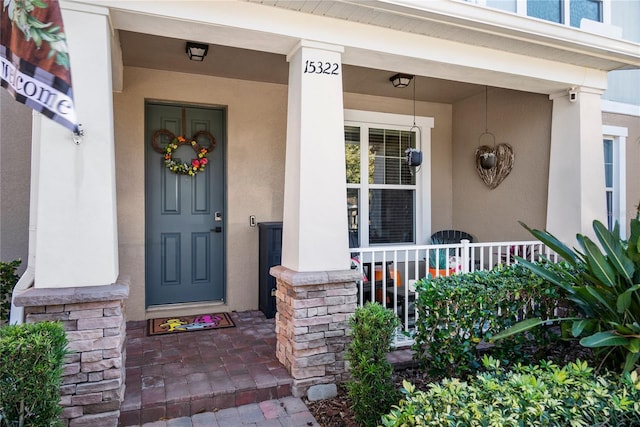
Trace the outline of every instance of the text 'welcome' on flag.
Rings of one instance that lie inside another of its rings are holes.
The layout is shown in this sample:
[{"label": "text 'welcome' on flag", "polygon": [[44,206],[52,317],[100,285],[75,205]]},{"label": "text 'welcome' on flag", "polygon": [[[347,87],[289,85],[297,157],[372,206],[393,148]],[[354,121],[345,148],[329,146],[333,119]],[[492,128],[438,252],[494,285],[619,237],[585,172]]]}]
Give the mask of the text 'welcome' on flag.
[{"label": "text 'welcome' on flag", "polygon": [[0,83],[15,99],[75,132],[78,128],[74,104],[67,42],[58,0],[3,0],[0,10]]}]

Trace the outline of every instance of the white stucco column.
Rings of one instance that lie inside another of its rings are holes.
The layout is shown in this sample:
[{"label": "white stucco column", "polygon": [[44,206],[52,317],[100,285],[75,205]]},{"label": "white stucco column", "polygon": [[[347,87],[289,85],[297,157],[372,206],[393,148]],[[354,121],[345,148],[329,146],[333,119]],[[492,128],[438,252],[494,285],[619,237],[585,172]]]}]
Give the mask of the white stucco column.
[{"label": "white stucco column", "polygon": [[595,218],[606,224],[606,212],[603,145],[602,134],[601,89],[576,88],[574,99],[570,100],[568,92],[550,95],[553,104],[547,214],[547,230],[571,246],[576,243],[576,233],[593,236],[592,222]]},{"label": "white stucco column", "polygon": [[118,274],[117,230],[112,95],[110,56],[110,29],[107,9],[79,4],[63,2],[62,14],[68,41],[74,97],[78,120],[86,132],[82,142],[76,146],[69,130],[39,114],[34,117],[33,144],[40,149],[39,173],[31,175],[37,178],[37,191],[31,197],[38,197],[35,268],[35,287],[43,288],[72,287],[113,284]]},{"label": "white stucco column", "polygon": [[292,270],[300,272],[346,270],[350,267],[347,230],[344,137],[344,124],[341,57],[342,47],[306,41],[301,41],[287,58],[290,64],[289,73],[288,111],[284,200],[282,265]]}]

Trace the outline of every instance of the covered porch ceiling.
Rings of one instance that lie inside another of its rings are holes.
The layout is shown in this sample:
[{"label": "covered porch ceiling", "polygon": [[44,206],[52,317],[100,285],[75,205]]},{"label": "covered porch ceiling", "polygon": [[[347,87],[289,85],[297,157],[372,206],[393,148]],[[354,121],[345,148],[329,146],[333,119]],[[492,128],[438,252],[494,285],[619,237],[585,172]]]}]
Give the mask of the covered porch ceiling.
[{"label": "covered porch ceiling", "polygon": [[[119,36],[122,49],[123,65],[129,66],[187,73],[280,84],[287,85],[289,65],[285,55],[219,45],[209,45],[209,51],[203,62],[190,61],[185,52],[185,40],[126,31],[120,31]],[[395,72],[348,65],[343,66],[343,87],[345,92],[408,99],[413,99],[413,87],[395,88],[389,79]],[[418,76],[415,81],[416,85],[416,100],[421,101],[451,104],[483,91],[485,86],[475,84],[428,77]]]},{"label": "covered porch ceiling", "polygon": [[[395,72],[417,75],[417,100],[450,103],[480,92],[485,85],[550,95],[579,85],[602,90],[606,88],[606,72],[615,69],[640,67],[639,45],[580,30],[458,1],[368,0],[281,1],[277,0],[146,2],[107,0],[96,0],[90,4],[108,7],[113,28],[119,32],[122,55],[120,66],[127,65],[286,84],[288,72],[286,58],[301,38],[345,47],[342,57],[344,67],[343,82],[345,91],[411,99],[413,90],[393,88],[388,79]],[[203,63],[189,62],[184,52],[184,44],[188,40],[210,44],[210,53]],[[67,0],[71,3],[87,5],[86,0]],[[114,69],[114,83],[122,70]]]}]

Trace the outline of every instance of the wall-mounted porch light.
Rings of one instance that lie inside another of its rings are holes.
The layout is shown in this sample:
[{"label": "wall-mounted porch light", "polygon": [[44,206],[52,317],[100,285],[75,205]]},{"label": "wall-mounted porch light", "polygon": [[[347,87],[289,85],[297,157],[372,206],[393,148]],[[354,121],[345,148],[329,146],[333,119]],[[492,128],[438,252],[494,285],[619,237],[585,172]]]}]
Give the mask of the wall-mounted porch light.
[{"label": "wall-mounted porch light", "polygon": [[408,86],[413,78],[413,75],[399,73],[394,75],[389,79],[392,83],[394,87],[399,88],[403,88]]},{"label": "wall-mounted porch light", "polygon": [[207,55],[208,49],[208,44],[203,44],[192,42],[186,42],[186,52],[188,55],[190,60],[195,61],[203,61],[205,56]]}]

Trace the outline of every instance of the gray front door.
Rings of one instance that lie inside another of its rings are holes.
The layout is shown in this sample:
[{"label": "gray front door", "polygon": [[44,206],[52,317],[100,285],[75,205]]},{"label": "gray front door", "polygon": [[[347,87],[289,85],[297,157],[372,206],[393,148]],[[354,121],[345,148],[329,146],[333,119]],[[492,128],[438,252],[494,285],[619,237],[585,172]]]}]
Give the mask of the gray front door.
[{"label": "gray front door", "polygon": [[[145,115],[146,251],[146,306],[151,305],[224,300],[225,296],[225,215],[224,197],[225,185],[224,159],[225,137],[225,110],[195,106],[180,106],[148,102],[145,107]],[[171,152],[172,160],[189,163],[198,158],[196,149],[188,142],[194,138],[200,147],[209,148],[206,167],[192,176],[175,173],[167,168],[163,151],[174,136],[185,138],[187,142]]]}]

